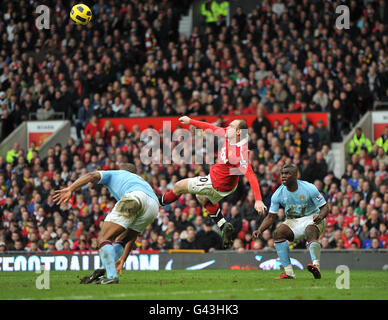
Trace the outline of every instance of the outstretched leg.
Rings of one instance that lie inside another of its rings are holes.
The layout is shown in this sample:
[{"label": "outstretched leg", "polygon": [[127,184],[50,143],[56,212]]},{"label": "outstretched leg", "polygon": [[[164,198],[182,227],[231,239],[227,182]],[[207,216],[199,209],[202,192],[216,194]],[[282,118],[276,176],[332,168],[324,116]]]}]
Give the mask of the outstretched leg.
[{"label": "outstretched leg", "polygon": [[189,193],[188,188],[188,182],[189,178],[178,181],[171,190],[162,195],[159,199],[159,205],[164,206],[176,201],[183,194]]},{"label": "outstretched leg", "polygon": [[295,278],[295,276],[291,262],[289,254],[289,246],[287,241],[293,241],[294,237],[293,231],[285,224],[281,223],[275,230],[274,235],[275,248],[277,252],[280,262],[283,267],[285,271],[280,276],[278,279],[288,279]]},{"label": "outstretched leg", "polygon": [[308,225],[305,230],[305,236],[307,241],[312,263],[307,266],[307,268],[313,275],[315,279],[319,279],[321,278],[320,269],[320,257],[321,245],[318,240],[319,239],[319,235],[320,233],[318,227],[315,225]]}]

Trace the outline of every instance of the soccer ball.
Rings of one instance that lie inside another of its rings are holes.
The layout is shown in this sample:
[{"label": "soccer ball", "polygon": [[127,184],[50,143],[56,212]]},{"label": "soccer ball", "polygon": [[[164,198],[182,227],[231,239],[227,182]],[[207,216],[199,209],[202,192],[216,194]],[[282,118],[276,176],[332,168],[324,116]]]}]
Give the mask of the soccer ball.
[{"label": "soccer ball", "polygon": [[92,17],[92,12],[90,8],[87,5],[83,4],[77,4],[72,7],[70,14],[70,18],[77,24],[82,25],[87,25],[90,21]]}]

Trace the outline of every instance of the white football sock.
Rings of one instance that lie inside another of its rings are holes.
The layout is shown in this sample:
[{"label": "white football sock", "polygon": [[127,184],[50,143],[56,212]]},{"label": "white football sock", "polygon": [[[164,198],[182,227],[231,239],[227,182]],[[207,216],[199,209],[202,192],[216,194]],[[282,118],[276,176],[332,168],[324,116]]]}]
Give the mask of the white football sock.
[{"label": "white football sock", "polygon": [[295,277],[295,276],[292,265],[291,264],[289,265],[284,267],[284,269],[287,275]]}]

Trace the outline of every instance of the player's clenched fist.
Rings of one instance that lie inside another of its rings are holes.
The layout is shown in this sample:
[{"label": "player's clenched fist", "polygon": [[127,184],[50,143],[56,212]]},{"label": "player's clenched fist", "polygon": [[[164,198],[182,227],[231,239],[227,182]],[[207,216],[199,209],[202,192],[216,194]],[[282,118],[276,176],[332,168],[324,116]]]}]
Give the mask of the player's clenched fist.
[{"label": "player's clenched fist", "polygon": [[191,119],[187,116],[183,116],[179,118],[179,121],[184,124],[189,124],[190,120]]}]

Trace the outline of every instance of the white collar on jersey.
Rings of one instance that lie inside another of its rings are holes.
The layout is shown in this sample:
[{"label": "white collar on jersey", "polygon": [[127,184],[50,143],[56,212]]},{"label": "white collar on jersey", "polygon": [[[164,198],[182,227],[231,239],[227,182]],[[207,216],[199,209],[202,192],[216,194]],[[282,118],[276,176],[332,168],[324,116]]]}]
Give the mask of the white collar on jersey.
[{"label": "white collar on jersey", "polygon": [[234,143],[228,143],[231,145],[236,145],[237,147],[241,147],[243,145],[248,142],[249,138],[247,137],[237,143],[233,144]]}]

